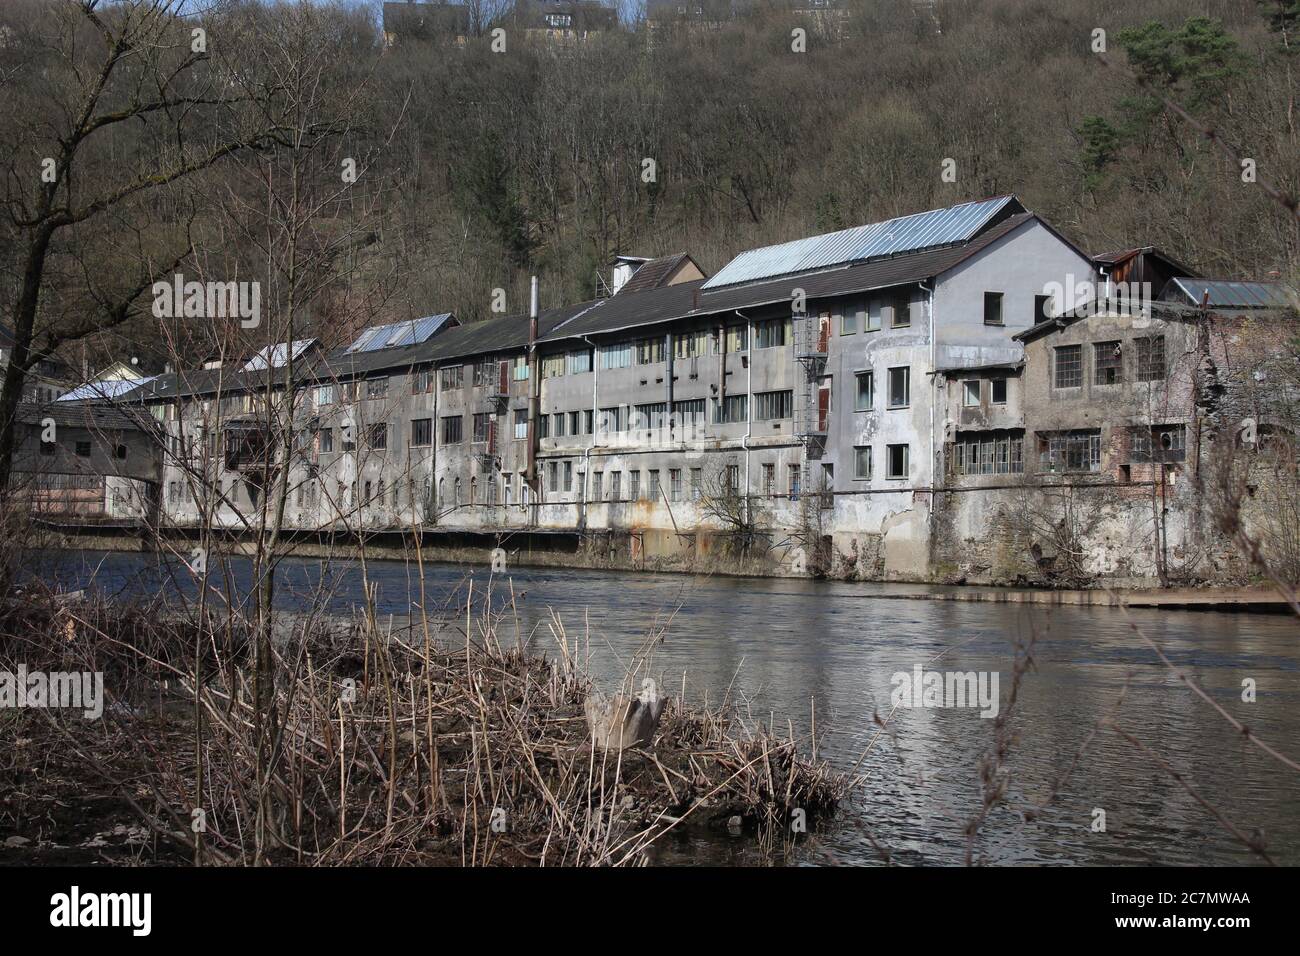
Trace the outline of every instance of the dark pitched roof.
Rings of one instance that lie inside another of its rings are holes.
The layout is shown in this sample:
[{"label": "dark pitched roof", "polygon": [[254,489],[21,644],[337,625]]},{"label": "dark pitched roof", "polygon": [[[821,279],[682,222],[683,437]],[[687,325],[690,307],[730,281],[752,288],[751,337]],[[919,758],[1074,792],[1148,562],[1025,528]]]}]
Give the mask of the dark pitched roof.
[{"label": "dark pitched roof", "polygon": [[618,294],[643,291],[661,287],[684,262],[694,263],[693,259],[685,252],[675,254],[648,260],[635,271],[630,279],[623,285]]},{"label": "dark pitched roof", "polygon": [[101,429],[139,429],[143,423],[127,410],[108,404],[48,403],[22,402],[17,407],[16,420],[24,424],[40,426],[48,418],[53,420],[58,427]]}]

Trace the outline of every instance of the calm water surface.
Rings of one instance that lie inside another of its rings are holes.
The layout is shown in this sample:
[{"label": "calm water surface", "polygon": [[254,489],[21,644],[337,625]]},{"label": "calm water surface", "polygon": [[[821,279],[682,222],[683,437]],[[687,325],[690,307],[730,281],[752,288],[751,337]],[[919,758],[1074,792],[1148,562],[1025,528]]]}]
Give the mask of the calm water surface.
[{"label": "calm water surface", "polygon": [[[1012,714],[1011,803],[1021,806],[1041,801],[1128,684],[1117,719],[1245,832],[1261,829],[1277,862],[1300,865],[1300,775],[1269,760],[1178,682],[1131,630],[1132,620],[1233,715],[1286,754],[1300,755],[1300,625],[1286,616],[1182,612],[1057,608],[892,599],[889,585],[720,578],[554,569],[515,569],[508,577],[517,596],[522,628],[543,649],[555,642],[546,624],[553,609],[590,654],[593,672],[606,687],[616,683],[650,629],[667,625],[664,641],[653,650],[652,668],[668,691],[715,702],[728,692],[754,717],[807,736],[815,703],[818,751],[843,770],[854,766],[877,730],[872,717],[890,713],[891,676],[921,663],[935,670],[998,671],[1003,702],[1010,690],[1013,642],[1037,633],[1036,669],[1026,678]],[[986,822],[976,843],[977,860],[995,864],[1226,864],[1253,860],[1154,760],[1112,732],[1100,732],[1050,810],[1028,823],[1016,809],[999,809]],[[965,825],[980,804],[979,763],[993,743],[993,723],[970,709],[900,709],[861,766],[870,776],[845,813],[798,850],[798,863],[880,863],[867,834],[907,864],[961,864],[966,853]],[[51,556],[30,571],[69,587],[95,586],[108,593],[153,594],[190,587],[173,562],[137,553],[72,552]],[[282,565],[279,601],[298,606],[324,581],[330,610],[346,614],[362,602],[361,568],[354,563],[294,559]],[[663,851],[661,862],[752,862],[747,841],[722,836],[681,839]],[[370,562],[382,612],[405,616],[419,593],[413,564]],[[431,609],[462,599],[469,571],[463,566],[429,565],[424,580]],[[249,564],[239,559],[230,567],[235,594],[247,591]],[[1241,701],[1242,680],[1255,680],[1257,702]],[[500,575],[493,582],[495,600],[509,599],[508,587]],[[1105,833],[1092,831],[1095,808],[1105,810]],[[475,589],[483,589],[487,574],[475,570]]]}]

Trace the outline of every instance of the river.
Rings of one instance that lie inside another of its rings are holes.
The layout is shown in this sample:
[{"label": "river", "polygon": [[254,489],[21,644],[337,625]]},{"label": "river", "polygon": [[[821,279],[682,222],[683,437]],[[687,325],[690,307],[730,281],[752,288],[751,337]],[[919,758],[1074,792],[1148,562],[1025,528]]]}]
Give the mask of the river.
[{"label": "river", "polygon": [[[524,631],[543,649],[554,640],[545,626],[552,608],[590,651],[592,671],[603,685],[614,684],[650,629],[666,625],[664,640],[653,651],[652,669],[668,692],[715,702],[728,692],[753,716],[808,738],[814,706],[819,753],[844,770],[856,765],[891,706],[892,676],[920,665],[932,670],[998,672],[1003,707],[1011,686],[1014,643],[1036,634],[1034,660],[1011,714],[1009,805],[993,810],[975,842],[976,860],[992,864],[1236,864],[1256,861],[1154,758],[1108,729],[1100,731],[1048,810],[1027,821],[1020,808],[1040,803],[1108,712],[1245,833],[1262,830],[1276,862],[1300,864],[1300,776],[1262,754],[1176,678],[1132,630],[1135,624],[1237,719],[1294,759],[1300,752],[1300,626],[1288,616],[1046,607],[890,598],[890,585],[519,568],[493,581],[497,601],[508,596],[506,579],[514,586]],[[879,864],[872,839],[903,864],[959,864],[966,858],[966,825],[980,805],[979,762],[994,744],[994,723],[973,708],[900,708],[861,766],[868,779],[842,815],[799,846],[795,863]],[[187,584],[156,556],[83,551],[51,554],[30,570],[67,588],[93,585],[107,593],[153,594]],[[344,614],[363,599],[357,563],[290,559],[282,567],[278,600],[293,607],[326,582],[330,609]],[[694,835],[662,849],[659,862],[755,863],[748,840]],[[370,562],[381,614],[406,615],[417,586],[413,564]],[[458,599],[471,572],[480,591],[488,569],[429,564],[425,579],[431,608]],[[249,563],[237,558],[230,566],[237,594],[248,589]],[[1244,679],[1255,683],[1255,702],[1242,701]]]}]

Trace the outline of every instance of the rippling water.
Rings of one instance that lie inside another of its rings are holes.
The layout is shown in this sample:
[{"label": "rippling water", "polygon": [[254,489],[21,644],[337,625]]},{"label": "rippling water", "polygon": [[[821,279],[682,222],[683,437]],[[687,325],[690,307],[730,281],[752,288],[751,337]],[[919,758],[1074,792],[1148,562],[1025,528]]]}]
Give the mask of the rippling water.
[{"label": "rippling water", "polygon": [[[1003,702],[1010,690],[1013,642],[1036,633],[1035,668],[1025,679],[1010,722],[1016,736],[1009,755],[1012,807],[1036,803],[1065,772],[1096,725],[1129,687],[1115,718],[1246,833],[1262,829],[1275,861],[1300,864],[1300,776],[1262,755],[1172,675],[1130,629],[1135,623],[1235,717],[1292,758],[1300,754],[1300,627],[1291,617],[1188,612],[1033,607],[888,598],[890,585],[719,578],[576,570],[517,569],[508,576],[518,598],[522,628],[543,648],[553,641],[544,624],[552,608],[590,651],[593,672],[606,684],[615,682],[650,629],[667,624],[665,640],[653,650],[653,669],[669,692],[716,701],[729,691],[754,716],[807,737],[815,704],[818,751],[844,770],[855,765],[877,729],[872,716],[890,713],[891,675],[944,654],[930,669],[999,672]],[[1017,809],[999,808],[986,820],[975,843],[976,860],[997,864],[1248,864],[1253,858],[1152,758],[1111,731],[1097,736],[1049,810],[1028,823]],[[800,847],[799,863],[880,863],[868,834],[899,863],[961,864],[966,854],[965,826],[980,804],[979,764],[993,742],[993,723],[970,709],[900,709],[860,767],[870,776],[845,813]],[[105,592],[152,593],[188,584],[155,556],[72,551],[31,570],[73,588],[92,581]],[[331,611],[345,611],[362,601],[361,574],[357,563],[291,560],[282,565],[279,601],[294,606],[326,581]],[[748,843],[721,835],[677,840],[661,852],[661,862],[751,862]],[[418,593],[413,564],[371,562],[381,612],[405,616]],[[464,590],[469,571],[461,566],[429,565],[425,581],[430,607],[441,606]],[[249,564],[236,560],[231,569],[236,594],[248,588]],[[1240,699],[1246,677],[1257,683],[1256,703]],[[1106,832],[1091,829],[1097,808],[1105,811]],[[501,576],[493,584],[496,600],[509,599]],[[475,571],[476,589],[487,577]]]}]

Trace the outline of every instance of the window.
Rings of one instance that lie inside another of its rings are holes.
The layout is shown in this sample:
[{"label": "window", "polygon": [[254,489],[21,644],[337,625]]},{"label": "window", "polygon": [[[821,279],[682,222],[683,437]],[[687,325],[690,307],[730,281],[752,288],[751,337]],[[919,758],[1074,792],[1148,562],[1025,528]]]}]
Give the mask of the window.
[{"label": "window", "polygon": [[380,399],[384,398],[388,395],[389,379],[386,375],[385,377],[369,379],[366,382],[366,397],[369,399]]},{"label": "window", "polygon": [[704,398],[673,402],[673,416],[675,423],[685,426],[701,426],[706,424],[706,404]]},{"label": "window", "polygon": [[610,496],[612,501],[617,501],[621,500],[621,481],[622,473],[618,471],[614,471],[611,476]]},{"label": "window", "polygon": [[714,422],[720,424],[736,423],[746,421],[748,417],[748,396],[744,395],[726,396],[723,400],[714,399]]},{"label": "window", "polygon": [[550,355],[544,356],[541,360],[541,375],[542,379],[561,376],[565,374],[566,358],[564,353]]},{"label": "window", "polygon": [[1045,471],[1060,472],[1094,472],[1100,470],[1100,430],[1076,430],[1074,431],[1040,433],[1038,439],[1040,465]]},{"label": "window", "polygon": [[463,387],[463,379],[464,367],[460,365],[442,368],[440,371],[440,386],[442,390],[458,389]]},{"label": "window", "polygon": [[1186,459],[1186,427],[1180,424],[1174,425],[1153,426],[1149,428],[1133,428],[1131,435],[1130,461],[1138,462],[1180,462]]},{"label": "window", "polygon": [[801,470],[800,466],[796,464],[787,466],[788,480],[788,488],[789,494],[792,499],[796,499],[800,493],[801,489]]},{"label": "window", "polygon": [[667,403],[657,403],[643,404],[635,406],[635,414],[633,427],[637,429],[662,429],[667,423]]},{"label": "window", "polygon": [[962,403],[963,407],[979,407],[981,400],[981,382],[978,380],[965,380],[962,384]]},{"label": "window", "polygon": [[670,488],[669,491],[670,500],[676,502],[681,500],[682,490],[682,475],[680,467],[669,471]]},{"label": "window", "polygon": [[91,453],[91,441],[75,441],[75,454],[79,457],[90,457]]},{"label": "window", "polygon": [[1082,347],[1078,345],[1070,345],[1054,348],[1054,384],[1056,388],[1074,388],[1082,386]]},{"label": "window", "polygon": [[372,499],[372,482],[366,481],[364,483],[362,504],[365,506],[370,506]]},{"label": "window", "polygon": [[598,501],[602,500],[603,492],[603,472],[597,471],[592,473],[593,500]]},{"label": "window", "polygon": [[893,444],[887,446],[887,472],[886,477],[890,479],[905,479],[909,477],[909,444]]},{"label": "window", "polygon": [[429,368],[424,368],[413,371],[411,379],[412,381],[412,395],[432,393],[434,390],[435,375],[433,369]]},{"label": "window", "polygon": [[1050,317],[1052,302],[1052,297],[1048,295],[1034,295],[1034,304],[1033,323],[1036,324],[1047,321]]},{"label": "window", "polygon": [[573,489],[573,463],[566,460],[563,464],[563,483],[562,490],[567,493]]},{"label": "window", "polygon": [[512,379],[515,381],[521,381],[528,380],[530,376],[530,367],[526,355],[518,355],[513,359],[512,372]]},{"label": "window", "polygon": [[791,390],[756,393],[755,421],[766,421],[792,418],[792,412],[793,394]]},{"label": "window", "polygon": [[473,442],[478,443],[484,443],[488,441],[492,417],[491,413],[474,413],[472,422],[473,428]]},{"label": "window", "polygon": [[1023,431],[1000,430],[985,432],[959,432],[952,447],[951,466],[954,474],[963,475],[1018,474],[1023,473]]},{"label": "window", "polygon": [[610,369],[629,368],[632,363],[632,346],[630,342],[621,344],[602,346],[600,352],[600,359],[599,368],[604,369]]},{"label": "window", "polygon": [[525,440],[527,437],[528,426],[526,409],[513,409],[514,440]]},{"label": "window", "polygon": [[325,452],[326,453],[333,452],[334,448],[334,437],[332,428],[321,428],[316,431],[316,449],[317,453]]},{"label": "window", "polygon": [[868,446],[855,446],[854,451],[854,480],[869,480],[872,476],[872,448]]},{"label": "window", "polygon": [[428,418],[423,419],[416,419],[412,421],[412,428],[410,445],[415,447],[432,445],[432,420]]},{"label": "window", "polygon": [[855,374],[856,388],[855,411],[871,411],[874,405],[874,375],[872,371],[864,371]]},{"label": "window", "polygon": [[891,327],[896,328],[911,326],[911,302],[909,293],[899,293],[891,299],[892,312]]},{"label": "window", "polygon": [[991,380],[991,398],[992,404],[998,405],[1007,403],[1007,379],[1003,378],[995,378]]},{"label": "window", "polygon": [[566,413],[562,412],[556,412],[551,417],[551,424],[550,435],[554,437],[564,437],[566,434]]},{"label": "window", "polygon": [[640,470],[629,471],[629,500],[635,501],[640,499]]},{"label": "window", "polygon": [[572,411],[568,413],[568,434],[576,436],[583,434],[582,429],[583,420],[581,411]]},{"label": "window", "polygon": [[636,364],[642,365],[659,363],[665,361],[666,354],[665,341],[662,337],[640,339],[636,344]]},{"label": "window", "polygon": [[762,464],[761,486],[763,495],[770,497],[775,495],[776,491],[775,465],[770,463]]},{"label": "window", "polygon": [[726,466],[725,475],[725,487],[729,492],[736,493],[740,491],[739,469],[739,465],[731,464]]},{"label": "window", "polygon": [[540,440],[550,437],[550,430],[551,416],[543,413],[538,415],[537,422],[537,436]]},{"label": "window", "polygon": [[368,444],[371,449],[378,450],[385,450],[387,447],[388,431],[389,426],[386,422],[369,425]]},{"label": "window", "polygon": [[476,360],[473,367],[473,386],[478,387],[491,386],[498,383],[498,366],[496,361],[490,358]]},{"label": "window", "polygon": [[1165,343],[1164,335],[1136,339],[1137,353],[1137,381],[1146,382],[1163,380],[1166,376]]},{"label": "window", "polygon": [[326,407],[334,403],[334,388],[333,384],[326,384],[315,387],[315,404],[318,409]]},{"label": "window", "polygon": [[549,492],[555,493],[559,491],[559,470],[557,462],[548,462],[546,468],[548,479],[547,487]]},{"label": "window", "polygon": [[760,349],[785,346],[791,343],[792,337],[792,318],[767,320],[756,324],[756,347]]},{"label": "window", "polygon": [[725,348],[728,353],[748,351],[748,326],[743,324],[736,324],[727,327],[725,335]]},{"label": "window", "polygon": [[458,415],[441,418],[440,439],[443,444],[453,444],[461,442],[463,438],[463,416]]},{"label": "window", "polygon": [[895,367],[888,370],[888,377],[889,391],[888,395],[890,408],[899,408],[908,406],[910,402],[910,367]]},{"label": "window", "polygon": [[686,359],[706,354],[707,348],[708,334],[706,330],[701,329],[688,332],[678,335],[674,338],[674,354],[677,359]]},{"label": "window", "polygon": [[1122,351],[1120,342],[1116,341],[1094,343],[1094,385],[1111,385],[1120,384],[1122,380]]},{"label": "window", "polygon": [[649,501],[656,502],[661,498],[660,470],[652,468],[649,472]]},{"label": "window", "polygon": [[984,296],[984,324],[990,326],[1000,326],[1004,325],[1003,312],[1003,293],[985,291]]},{"label": "window", "polygon": [[856,310],[847,307],[842,313],[841,318],[841,330],[840,335],[845,336],[857,333],[858,318]]},{"label": "window", "polygon": [[690,469],[690,492],[691,500],[696,501],[700,499],[702,492],[702,469],[697,467]]},{"label": "window", "polygon": [[578,374],[587,373],[592,371],[592,354],[590,349],[583,349],[569,352],[567,356],[567,370],[568,374]]},{"label": "window", "polygon": [[625,432],[628,428],[628,414],[629,410],[627,406],[600,408],[600,429],[602,433],[609,432]]}]

